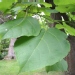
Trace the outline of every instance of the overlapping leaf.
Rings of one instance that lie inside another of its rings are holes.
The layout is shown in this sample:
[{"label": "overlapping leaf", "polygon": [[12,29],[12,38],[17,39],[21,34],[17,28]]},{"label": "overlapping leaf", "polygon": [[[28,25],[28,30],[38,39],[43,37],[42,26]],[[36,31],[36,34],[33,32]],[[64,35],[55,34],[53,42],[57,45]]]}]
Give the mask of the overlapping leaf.
[{"label": "overlapping leaf", "polygon": [[66,61],[64,59],[60,61],[51,66],[47,66],[46,69],[47,72],[52,71],[67,71],[68,66]]},{"label": "overlapping leaf", "polygon": [[41,33],[36,37],[27,37],[25,36],[21,37],[17,40],[15,44],[15,49],[14,47],[16,55],[16,56],[21,68],[20,67],[20,71],[31,71],[42,68],[49,65],[52,65],[61,60],[67,55],[70,49],[70,46],[67,40],[65,39],[67,38],[66,34],[65,34],[57,29],[55,28],[51,28],[47,30],[48,31],[42,30]]},{"label": "overlapping leaf", "polygon": [[31,17],[25,17],[27,18],[22,18],[11,21],[4,23],[1,25],[0,26],[0,37],[1,39],[12,38],[18,38],[16,37],[25,36],[23,35],[28,36],[33,36],[31,35],[36,36],[39,34],[41,27],[40,29],[40,25],[38,21],[38,20],[35,19]]}]

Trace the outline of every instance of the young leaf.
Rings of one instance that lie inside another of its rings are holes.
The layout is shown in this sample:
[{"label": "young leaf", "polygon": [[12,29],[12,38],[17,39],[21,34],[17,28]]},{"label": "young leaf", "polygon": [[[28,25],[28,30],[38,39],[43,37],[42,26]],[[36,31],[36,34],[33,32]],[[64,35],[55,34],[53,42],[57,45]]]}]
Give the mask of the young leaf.
[{"label": "young leaf", "polygon": [[55,28],[51,28],[47,30],[48,31],[42,30],[41,33],[36,37],[28,37],[24,36],[19,38],[16,42],[14,48],[16,56],[21,68],[20,67],[20,72],[23,71],[33,71],[39,69],[40,69],[49,65],[50,65],[50,66],[63,59],[68,53],[70,49],[70,46],[68,41],[66,39],[67,37],[68,36],[59,30]]},{"label": "young leaf", "polygon": [[46,69],[47,72],[52,71],[67,71],[68,67],[67,63],[64,59],[60,61],[51,66],[47,66]]},{"label": "young leaf", "polygon": [[4,39],[9,38],[16,38],[22,36],[37,36],[39,33],[41,28],[39,22],[35,19],[31,17],[25,17],[27,18],[22,18],[11,21],[4,23],[1,25],[0,26],[0,38]]}]

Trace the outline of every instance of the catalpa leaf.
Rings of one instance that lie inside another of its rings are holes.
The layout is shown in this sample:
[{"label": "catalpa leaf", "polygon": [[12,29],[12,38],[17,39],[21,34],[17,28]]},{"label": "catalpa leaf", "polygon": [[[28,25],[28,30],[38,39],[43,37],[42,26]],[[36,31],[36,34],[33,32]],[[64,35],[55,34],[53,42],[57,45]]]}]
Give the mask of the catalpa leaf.
[{"label": "catalpa leaf", "polygon": [[67,71],[68,67],[68,64],[67,63],[64,59],[60,61],[51,66],[47,66],[46,69],[47,72],[54,71]]},{"label": "catalpa leaf", "polygon": [[67,55],[70,50],[70,46],[68,41],[66,39],[67,37],[68,36],[59,30],[55,28],[51,28],[47,30],[45,30],[47,31],[43,30],[41,32],[38,36],[32,37],[28,37],[24,36],[19,38],[18,39],[15,44],[14,48],[18,63],[20,64],[20,72],[23,71],[33,71],[39,69],[40,69],[49,65],[51,66],[52,65],[61,60]]},{"label": "catalpa leaf", "polygon": [[25,17],[27,18],[22,18],[11,21],[4,23],[1,25],[0,26],[0,38],[4,39],[9,38],[16,38],[22,36],[37,36],[39,33],[41,28],[39,23],[38,20],[35,19],[31,17]]}]

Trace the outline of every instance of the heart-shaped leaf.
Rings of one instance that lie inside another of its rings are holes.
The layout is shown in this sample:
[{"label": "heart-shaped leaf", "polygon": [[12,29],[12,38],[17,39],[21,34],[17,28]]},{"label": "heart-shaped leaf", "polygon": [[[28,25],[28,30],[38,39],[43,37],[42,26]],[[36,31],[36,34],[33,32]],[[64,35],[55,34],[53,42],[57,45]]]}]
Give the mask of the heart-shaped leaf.
[{"label": "heart-shaped leaf", "polygon": [[27,18],[22,18],[11,21],[4,23],[1,25],[0,26],[0,38],[4,39],[9,38],[16,38],[21,36],[25,36],[23,35],[28,36],[33,36],[31,35],[36,36],[39,34],[41,28],[39,22],[35,19],[31,17],[25,17]]},{"label": "heart-shaped leaf", "polygon": [[51,28],[47,30],[45,31],[46,30],[42,30],[40,34],[38,36],[34,37],[27,37],[25,36],[21,37],[16,41],[14,49],[16,54],[17,59],[21,67],[21,70],[19,71],[32,71],[43,68],[43,67],[47,66],[52,65],[61,60],[67,55],[70,49],[70,46],[67,40],[66,41],[67,35],[62,32],[59,30],[55,28]]}]

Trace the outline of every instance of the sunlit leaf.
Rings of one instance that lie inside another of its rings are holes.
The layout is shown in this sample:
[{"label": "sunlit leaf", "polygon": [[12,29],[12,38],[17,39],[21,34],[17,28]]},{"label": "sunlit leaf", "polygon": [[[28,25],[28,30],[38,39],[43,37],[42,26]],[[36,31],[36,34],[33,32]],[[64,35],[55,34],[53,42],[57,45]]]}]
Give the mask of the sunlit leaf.
[{"label": "sunlit leaf", "polygon": [[58,10],[58,11],[63,13],[64,12],[74,12],[75,11],[75,7],[74,9],[75,5],[69,4],[71,5],[59,5],[54,9]]},{"label": "sunlit leaf", "polygon": [[64,5],[71,4],[75,4],[75,0],[63,0],[65,1],[61,0],[54,0],[54,3],[57,5]]},{"label": "sunlit leaf", "polygon": [[64,24],[64,28],[67,33],[73,36],[75,36],[75,29],[72,27],[66,24]]},{"label": "sunlit leaf", "polygon": [[63,29],[64,27],[64,26],[60,24],[56,24],[56,26],[55,27],[59,29]]},{"label": "sunlit leaf", "polygon": [[46,7],[52,7],[52,5],[48,3],[44,2],[39,3],[42,4]]},{"label": "sunlit leaf", "polygon": [[13,3],[17,0],[1,0],[0,3],[0,11],[5,11],[5,10],[10,8],[12,4]]}]

